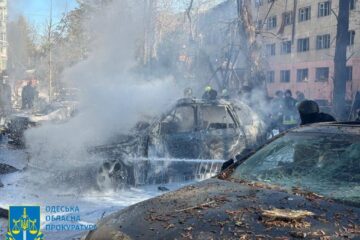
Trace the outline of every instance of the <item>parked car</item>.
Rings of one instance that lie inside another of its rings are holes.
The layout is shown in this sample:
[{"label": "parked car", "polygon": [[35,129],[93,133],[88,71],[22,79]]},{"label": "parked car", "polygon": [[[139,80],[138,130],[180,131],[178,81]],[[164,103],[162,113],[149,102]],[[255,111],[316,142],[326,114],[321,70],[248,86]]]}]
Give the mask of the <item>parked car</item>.
[{"label": "parked car", "polygon": [[61,123],[66,121],[73,117],[77,113],[78,103],[78,92],[73,89],[62,89],[62,90],[51,103],[47,103],[44,101],[38,101],[37,106],[30,110],[19,110],[13,113],[6,117],[5,122],[0,129],[0,134],[6,134],[8,137],[10,143],[15,145],[19,147],[24,147],[25,142],[24,135],[25,131],[30,128],[34,127],[39,126],[47,122],[57,123]]},{"label": "parked car", "polygon": [[[208,101],[193,99],[181,99],[168,111],[161,116],[154,119],[151,123],[141,122],[137,124],[131,134],[120,136],[111,143],[94,148],[93,152],[102,155],[106,160],[100,169],[97,180],[100,186],[106,184],[118,186],[127,185],[133,185],[160,181],[165,182],[178,177],[195,176],[197,172],[204,172],[211,171],[218,173],[221,166],[221,162],[214,167],[210,167],[206,170],[201,163],[191,165],[184,163],[183,159],[222,160],[230,158],[236,155],[237,151],[251,148],[266,140],[266,127],[260,117],[245,104],[240,102],[234,103],[223,100]],[[138,158],[152,159],[157,158],[154,165],[146,161],[139,164]],[[175,169],[166,173],[158,169],[164,169],[165,164],[167,170]],[[181,159],[181,162],[172,163],[170,159]]]},{"label": "parked car", "polygon": [[239,156],[237,161],[222,172],[218,176],[134,205],[106,217],[97,224],[97,229],[88,233],[84,240],[139,239],[292,239],[297,238],[320,239],[359,239],[360,235],[360,124],[352,123],[322,123],[300,127],[281,135],[248,156]]}]

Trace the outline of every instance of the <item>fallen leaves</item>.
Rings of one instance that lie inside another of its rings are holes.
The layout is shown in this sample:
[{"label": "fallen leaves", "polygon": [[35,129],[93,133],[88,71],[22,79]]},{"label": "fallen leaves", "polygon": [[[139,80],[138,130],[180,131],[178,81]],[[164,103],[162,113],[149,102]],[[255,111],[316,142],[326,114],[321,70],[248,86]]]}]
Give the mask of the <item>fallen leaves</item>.
[{"label": "fallen leaves", "polygon": [[305,191],[299,188],[295,187],[293,189],[292,187],[292,192],[296,195],[305,197],[307,200],[312,201],[322,199],[324,199],[324,196],[311,192]]},{"label": "fallen leaves", "polygon": [[274,209],[270,210],[262,210],[262,216],[264,217],[276,219],[295,220],[302,219],[306,217],[314,216],[315,214],[309,211],[302,210],[298,210],[280,209]]},{"label": "fallen leaves", "polygon": [[200,204],[196,206],[186,208],[182,209],[175,210],[175,212],[181,212],[193,210],[198,209],[196,210],[202,209],[206,209],[214,206],[212,205],[216,203],[216,202],[214,199],[213,201],[205,202],[207,203]]},{"label": "fallen leaves", "polygon": [[175,225],[174,224],[170,224],[166,226],[165,229],[168,230],[175,227]]},{"label": "fallen leaves", "polygon": [[267,227],[287,227],[299,229],[309,228],[311,225],[310,223],[304,220],[304,218],[314,216],[314,213],[313,213],[309,211],[301,210],[279,209],[273,209],[271,210],[262,210],[261,214],[263,218],[262,221]]}]

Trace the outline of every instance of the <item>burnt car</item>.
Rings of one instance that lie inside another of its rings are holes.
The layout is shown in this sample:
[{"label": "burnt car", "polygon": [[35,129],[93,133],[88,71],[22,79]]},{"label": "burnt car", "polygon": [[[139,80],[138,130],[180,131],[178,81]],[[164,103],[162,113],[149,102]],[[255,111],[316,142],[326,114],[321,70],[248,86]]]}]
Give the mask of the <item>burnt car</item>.
[{"label": "burnt car", "polygon": [[57,123],[61,123],[66,121],[72,117],[77,114],[78,99],[78,93],[73,89],[62,89],[61,93],[50,103],[46,103],[39,100],[34,109],[30,110],[20,110],[6,117],[5,122],[0,130],[2,134],[7,135],[10,143],[19,147],[24,147],[25,143],[24,134],[27,129],[38,126],[44,123],[48,122]]},{"label": "burnt car", "polygon": [[106,217],[98,223],[97,229],[88,233],[84,240],[139,239],[292,239],[296,238],[319,239],[360,239],[360,125],[353,123],[323,123],[300,127],[283,134],[247,156],[239,157],[239,160],[215,177],[134,205]]},{"label": "burnt car", "polygon": [[[127,184],[134,185],[152,182],[166,182],[177,177],[195,176],[197,172],[205,173],[210,171],[218,173],[221,166],[221,161],[215,167],[206,167],[212,164],[210,160],[224,160],[235,156],[238,151],[252,148],[266,139],[265,125],[258,114],[251,110],[249,106],[241,102],[236,103],[223,100],[210,101],[194,99],[180,99],[171,109],[149,123],[138,123],[130,135],[119,136],[114,142],[92,149],[95,153],[103,156],[106,161],[100,169],[97,179],[99,185],[118,185]],[[187,164],[185,160],[203,159],[202,163],[192,164]],[[158,169],[167,169],[167,174]],[[172,159],[180,159],[180,161],[169,161]],[[145,161],[137,161],[141,158],[145,158]],[[209,164],[203,165],[206,160]]]}]

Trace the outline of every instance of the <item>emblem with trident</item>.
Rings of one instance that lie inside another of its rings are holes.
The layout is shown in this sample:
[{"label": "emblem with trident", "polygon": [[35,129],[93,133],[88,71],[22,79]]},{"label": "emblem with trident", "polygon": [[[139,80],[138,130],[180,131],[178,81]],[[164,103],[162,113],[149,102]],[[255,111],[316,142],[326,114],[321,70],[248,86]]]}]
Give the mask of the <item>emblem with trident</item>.
[{"label": "emblem with trident", "polygon": [[21,238],[21,237],[16,235],[19,235],[22,230],[22,233],[22,240],[27,240],[28,234],[29,233],[31,237],[29,238],[31,239],[40,240],[44,239],[42,234],[38,229],[36,225],[37,221],[36,219],[32,219],[27,215],[26,208],[23,208],[23,213],[19,219],[12,219],[13,223],[13,227],[12,227],[11,231],[8,232],[7,236],[7,240],[20,240]]}]

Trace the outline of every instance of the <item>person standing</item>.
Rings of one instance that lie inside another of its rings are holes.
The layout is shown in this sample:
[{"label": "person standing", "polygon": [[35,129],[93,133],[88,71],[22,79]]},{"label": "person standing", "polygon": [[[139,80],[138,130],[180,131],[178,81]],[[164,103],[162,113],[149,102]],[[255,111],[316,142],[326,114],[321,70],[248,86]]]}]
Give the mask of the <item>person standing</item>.
[{"label": "person standing", "polygon": [[282,122],[284,110],[284,96],[283,92],[279,90],[275,93],[275,97],[271,100],[270,106],[271,112],[271,128],[273,129],[277,129],[280,131],[282,131]]},{"label": "person standing", "polygon": [[1,88],[1,100],[2,109],[5,114],[6,115],[10,113],[12,108],[11,98],[12,94],[11,86],[8,83],[8,76],[6,75],[4,75],[2,79]]},{"label": "person standing", "polygon": [[31,79],[26,86],[22,88],[22,109],[30,109],[33,107],[33,103],[36,95],[36,91],[32,84]]},{"label": "person standing", "polygon": [[285,128],[285,130],[297,126],[299,121],[299,114],[298,114],[296,106],[297,102],[292,96],[292,94],[291,90],[287,90],[285,91],[284,104],[284,110],[283,121],[283,125]]},{"label": "person standing", "polygon": [[320,110],[319,106],[315,101],[309,100],[305,100],[298,105],[298,110],[300,115],[301,121],[301,125],[312,124],[310,123],[329,122],[333,122],[337,120],[334,117],[329,114],[324,113],[320,112]]}]

